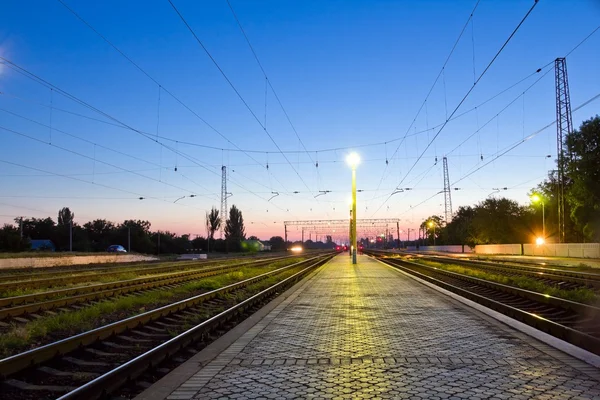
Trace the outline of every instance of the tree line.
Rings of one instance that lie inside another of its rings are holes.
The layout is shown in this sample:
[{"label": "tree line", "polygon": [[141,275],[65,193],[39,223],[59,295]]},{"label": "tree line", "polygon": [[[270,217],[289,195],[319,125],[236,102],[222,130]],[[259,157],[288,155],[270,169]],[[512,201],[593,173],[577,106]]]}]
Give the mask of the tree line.
[{"label": "tree line", "polygon": [[[152,231],[150,222],[146,220],[126,220],[121,223],[116,223],[103,219],[97,219],[81,225],[74,222],[75,215],[67,206],[59,210],[56,221],[50,217],[42,218],[16,218],[13,224],[5,224],[0,230],[0,251],[9,252],[26,251],[30,249],[30,241],[35,239],[52,241],[57,251],[66,251],[70,250],[72,236],[72,250],[80,252],[105,252],[110,245],[120,245],[134,252],[150,254],[179,254],[196,251],[241,252],[241,242],[246,239],[243,214],[234,204],[229,211],[229,216],[224,221],[215,207],[207,213],[205,222],[206,236],[193,237],[189,234],[178,235],[168,231]],[[272,237],[272,250],[285,250],[285,244],[281,237]],[[215,234],[221,227],[224,223],[224,238],[215,238]]]},{"label": "tree line", "polygon": [[[558,207],[559,175],[557,169],[550,172],[548,178],[528,193],[536,201],[526,205],[520,205],[515,201],[504,198],[489,198],[473,206],[462,206],[455,212],[451,221],[446,224],[440,216],[432,215],[420,224],[420,234],[426,244],[462,244],[472,246],[480,244],[530,243],[545,233],[545,240],[559,242]],[[600,242],[600,118],[598,115],[581,123],[580,128],[567,135],[562,157],[564,164],[563,186],[565,213],[565,242]]]}]

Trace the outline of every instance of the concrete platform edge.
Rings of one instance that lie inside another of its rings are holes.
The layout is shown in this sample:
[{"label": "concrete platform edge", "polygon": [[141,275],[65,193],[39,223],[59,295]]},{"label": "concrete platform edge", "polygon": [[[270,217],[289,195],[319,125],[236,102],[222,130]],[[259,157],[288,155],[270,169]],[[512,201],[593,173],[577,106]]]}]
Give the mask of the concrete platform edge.
[{"label": "concrete platform edge", "polygon": [[[530,326],[484,306],[424,280],[393,267],[379,260],[375,260],[388,267],[429,287],[445,295],[496,320],[560,351],[578,359],[596,368],[600,368],[600,356],[594,354]],[[591,371],[584,368],[584,372],[588,373]],[[573,366],[581,371],[582,367]]]},{"label": "concrete platform edge", "polygon": [[134,400],[164,400],[184,384],[197,373],[208,365],[252,328],[258,324],[282,303],[302,289],[326,264],[317,268],[307,276],[256,312],[192,357],[159,380],[134,398]]}]

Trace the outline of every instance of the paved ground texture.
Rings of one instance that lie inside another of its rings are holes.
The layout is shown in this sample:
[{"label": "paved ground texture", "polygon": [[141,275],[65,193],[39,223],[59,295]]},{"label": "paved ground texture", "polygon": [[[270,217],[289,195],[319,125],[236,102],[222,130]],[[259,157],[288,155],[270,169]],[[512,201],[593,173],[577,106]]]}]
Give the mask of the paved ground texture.
[{"label": "paved ground texture", "polygon": [[492,399],[600,399],[600,384],[597,373],[585,369],[582,363],[482,315],[378,262],[362,256],[357,266],[351,266],[347,256],[338,256],[226,350],[170,395],[168,399],[219,398],[332,398]]}]

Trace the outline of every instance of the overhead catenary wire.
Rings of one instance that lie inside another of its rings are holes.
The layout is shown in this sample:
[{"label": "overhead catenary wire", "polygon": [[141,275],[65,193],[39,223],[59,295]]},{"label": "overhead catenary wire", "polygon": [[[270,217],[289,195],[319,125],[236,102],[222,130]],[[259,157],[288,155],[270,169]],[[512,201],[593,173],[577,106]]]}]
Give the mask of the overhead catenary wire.
[{"label": "overhead catenary wire", "polygon": [[17,131],[0,125],[0,129],[28,139],[34,141],[47,145],[80,157],[100,163],[143,178],[157,182],[162,184],[185,192],[192,193],[196,196],[210,197],[208,195],[195,193],[189,189],[168,183],[128,169],[109,162],[97,159],[71,149],[52,143],[48,143],[40,139],[22,132]]},{"label": "overhead catenary wire", "polygon": [[[485,163],[476,167],[462,176],[451,184],[452,188],[458,183],[466,179],[495,161],[500,158],[505,156],[511,151],[532,139],[547,129],[553,126],[556,122],[556,120],[535,131],[526,137],[498,151],[494,157]],[[594,101],[600,99],[600,92],[587,100],[578,106],[573,108],[572,112],[576,112]],[[400,213],[400,215],[404,214],[423,204],[424,204],[444,191],[435,194],[427,198],[403,213]],[[520,185],[512,186],[514,188],[523,184],[518,184]]]},{"label": "overhead catenary wire", "polygon": [[[451,49],[428,92],[427,93],[416,114],[397,147],[396,148],[391,157],[393,159],[397,152],[409,133],[427,102],[437,83],[444,72],[447,65],[454,52],[475,12],[479,6],[480,0],[477,0],[468,18],[460,32]],[[383,170],[382,176],[379,183],[379,187],[381,185],[385,176],[387,170],[387,166]]]},{"label": "overhead catenary wire", "polygon": [[[119,48],[110,41],[107,37],[103,35],[97,30],[80,15],[70,7],[62,0],[56,0],[62,5],[71,13],[92,31],[130,63],[151,81],[158,86],[159,90],[167,94],[203,123],[212,131],[216,133],[228,143],[244,154],[258,165],[260,164],[249,152],[245,151],[232,141],[214,126],[185,103],[177,96],[162,84]],[[275,180],[284,187],[283,183],[275,177]]]},{"label": "overhead catenary wire", "polygon": [[[57,92],[76,103],[81,105],[113,121],[121,126],[163,146],[174,153],[176,153],[200,167],[213,174],[220,177],[221,174],[208,168],[199,160],[183,152],[178,151],[167,145],[155,139],[152,135],[130,126],[107,113],[84,101],[58,87],[11,61],[1,56],[0,59],[4,61],[6,65],[43,86],[52,87]],[[242,185],[236,182],[236,185],[252,195],[253,192]],[[258,195],[262,200],[267,201],[267,199]]]},{"label": "overhead catenary wire", "polygon": [[[535,0],[533,5],[529,9],[519,23],[513,30],[509,36],[487,65],[486,67],[453,110],[449,117],[450,118],[455,114],[477,85],[479,81],[483,78],[505,48],[538,4],[538,0]],[[450,119],[446,120],[437,132],[422,151],[417,159],[406,173],[398,185],[399,187],[406,178],[409,175],[425,153],[447,125]],[[374,214],[390,199],[392,195],[390,195],[375,212]]]},{"label": "overhead catenary wire", "polygon": [[[271,82],[264,68],[241,23],[238,17],[229,0],[226,0],[229,7],[235,20],[247,43],[255,59],[265,78],[266,82],[271,89],[272,92],[288,122],[299,142],[308,156],[310,160],[314,163],[313,159],[311,158],[310,153],[307,149],[299,135],[286,110]],[[265,117],[265,122],[266,120],[266,115]],[[266,126],[266,121],[265,123],[265,128]]]},{"label": "overhead catenary wire", "polygon": [[[18,163],[10,161],[0,159],[0,163],[16,167],[22,168],[39,172],[54,176],[61,177],[71,180],[89,184],[97,187],[101,187],[112,190],[118,191],[124,193],[130,194],[136,196],[140,200],[150,199],[165,202],[171,204],[177,204],[178,206],[182,206],[190,208],[197,208],[190,205],[182,203],[173,203],[170,201],[165,200],[158,197],[145,195],[140,193],[104,184],[90,181],[65,174],[50,171],[39,168]],[[200,210],[204,211],[203,209]]]},{"label": "overhead catenary wire", "polygon": [[[535,131],[531,134],[524,138],[506,147],[502,150],[499,150],[498,152],[491,160],[469,172],[465,175],[456,181],[451,185],[453,185],[465,179],[470,176],[479,171],[499,158],[505,155],[516,148],[532,139],[545,130],[556,124],[556,120]],[[584,107],[594,101],[600,98],[600,93],[597,94],[578,106],[572,109],[573,113]]]},{"label": "overhead catenary wire", "polygon": [[[163,141],[182,144],[183,145],[221,151],[266,154],[278,154],[279,152],[264,150],[237,148],[226,148],[215,146],[207,145],[200,143],[180,140],[139,130],[144,134],[150,137],[159,139]],[[554,60],[549,63],[514,83],[477,105],[454,116],[450,121],[456,120],[480,108],[512,89],[524,82],[554,63]],[[405,137],[396,137],[385,141],[359,144],[351,146],[315,149],[309,150],[309,152],[322,153],[341,151],[362,148],[382,146],[400,141]],[[121,124],[96,118],[85,115],[61,108],[54,107],[54,110],[94,121],[123,129],[131,129]],[[44,107],[50,107],[49,105],[24,98],[0,91],[0,95],[8,97],[24,102],[32,103]],[[426,129],[408,134],[406,137],[411,137],[432,131],[442,126],[443,122]],[[306,152],[303,150],[284,150],[283,153],[288,154],[301,154]],[[254,159],[256,165],[263,165],[255,161]],[[387,158],[392,160],[392,157]]]},{"label": "overhead catenary wire", "polygon": [[300,174],[282,150],[266,127],[255,113],[230,79],[208,50],[178,9],[171,0],[168,1],[176,13],[192,35],[196,41],[212,62],[249,112],[255,120],[267,135],[278,151],[288,163],[305,187],[310,190],[310,189]]}]

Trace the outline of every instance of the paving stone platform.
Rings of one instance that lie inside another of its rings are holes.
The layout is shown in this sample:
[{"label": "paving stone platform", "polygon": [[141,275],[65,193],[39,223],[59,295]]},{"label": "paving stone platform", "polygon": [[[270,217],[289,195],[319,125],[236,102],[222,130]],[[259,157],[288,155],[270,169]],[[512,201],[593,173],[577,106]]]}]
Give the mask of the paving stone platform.
[{"label": "paving stone platform", "polygon": [[596,370],[490,318],[365,256],[360,256],[358,266],[352,266],[348,256],[340,255],[324,266],[257,324],[170,395],[167,399],[326,398],[334,399],[359,398],[461,399],[600,399],[600,376]]}]

